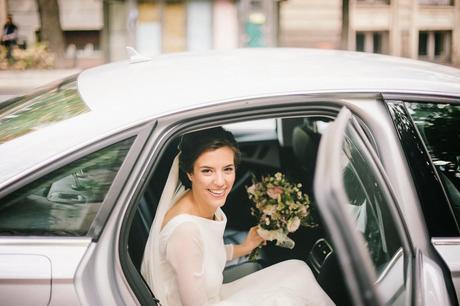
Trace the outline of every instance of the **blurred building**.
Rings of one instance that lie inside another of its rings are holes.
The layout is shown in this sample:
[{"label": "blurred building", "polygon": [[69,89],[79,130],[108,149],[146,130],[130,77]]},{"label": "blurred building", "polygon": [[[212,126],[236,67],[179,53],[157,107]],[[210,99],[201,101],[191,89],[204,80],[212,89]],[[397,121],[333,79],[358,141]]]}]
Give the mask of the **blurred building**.
[{"label": "blurred building", "polygon": [[[67,47],[67,56],[78,61],[87,60],[96,63],[126,58],[125,46],[134,46],[141,54],[152,55],[161,53],[243,47],[304,47],[354,50],[387,54],[456,65],[460,67],[460,0],[59,0],[61,22]],[[20,39],[31,45],[39,38],[40,24],[35,0],[0,0],[0,22],[4,22],[7,12],[12,13],[19,28]]]},{"label": "blurred building", "polygon": [[[103,27],[102,2],[97,0],[59,0],[60,14],[60,20],[67,49],[67,57],[77,65],[85,67],[103,63],[104,61],[101,43],[101,35]],[[40,40],[40,20],[36,0],[0,0],[0,16],[0,20],[3,24],[3,17],[7,12],[12,14],[15,24],[19,27],[18,32],[19,43],[29,46]]]},{"label": "blurred building", "polygon": [[[460,0],[351,0],[347,1],[337,0],[289,0],[282,3],[280,10],[280,46],[340,48],[368,52],[380,53],[432,61],[460,66]],[[348,10],[343,10],[342,3],[348,3]],[[342,35],[348,36],[344,44],[341,39]],[[342,21],[345,25],[345,33],[342,32]]]},{"label": "blurred building", "polygon": [[280,18],[279,31],[279,46],[288,47],[298,47],[340,49],[341,33],[341,26],[342,16],[341,12],[342,0],[288,0],[281,3],[279,14]]},{"label": "blurred building", "polygon": [[[268,47],[277,45],[278,11],[279,4],[277,0],[112,0],[58,0],[60,12],[60,19],[67,47],[67,57],[75,59],[77,65],[82,61],[94,59],[96,63],[104,61],[112,61],[126,58],[125,46],[133,46],[144,55],[153,55],[161,53],[243,47]],[[0,0],[0,22],[4,22],[7,12],[13,14],[14,20],[19,27],[20,40],[29,46],[40,40],[40,24],[36,0]]]},{"label": "blurred building", "polygon": [[125,57],[124,45],[134,46],[141,54],[152,55],[161,53],[215,49],[223,49],[241,47],[268,47],[277,45],[278,13],[279,2],[274,0],[125,0],[104,1],[104,12],[106,29],[105,40],[109,47],[107,57],[113,60]]},{"label": "blurred building", "polygon": [[350,23],[348,48],[361,51],[382,53],[443,63],[451,63],[455,65],[460,65],[460,1],[456,0],[372,0],[350,0]]}]

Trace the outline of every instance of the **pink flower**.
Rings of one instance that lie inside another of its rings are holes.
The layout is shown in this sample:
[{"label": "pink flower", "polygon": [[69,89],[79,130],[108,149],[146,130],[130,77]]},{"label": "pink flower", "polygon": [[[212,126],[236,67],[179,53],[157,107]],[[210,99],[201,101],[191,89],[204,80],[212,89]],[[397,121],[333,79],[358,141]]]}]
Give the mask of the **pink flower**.
[{"label": "pink flower", "polygon": [[268,188],[267,190],[267,194],[270,198],[274,199],[278,199],[278,196],[284,193],[283,189],[281,187],[275,186],[276,187]]}]

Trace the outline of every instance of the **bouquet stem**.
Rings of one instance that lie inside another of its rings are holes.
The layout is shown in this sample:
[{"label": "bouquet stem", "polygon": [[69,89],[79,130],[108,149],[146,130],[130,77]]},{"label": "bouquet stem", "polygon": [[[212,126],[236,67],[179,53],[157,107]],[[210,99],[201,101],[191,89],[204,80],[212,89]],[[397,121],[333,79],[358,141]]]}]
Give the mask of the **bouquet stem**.
[{"label": "bouquet stem", "polygon": [[260,250],[262,247],[262,245],[259,245],[259,246],[252,250],[250,254],[249,255],[249,261],[253,262],[257,261],[257,260],[259,256]]}]

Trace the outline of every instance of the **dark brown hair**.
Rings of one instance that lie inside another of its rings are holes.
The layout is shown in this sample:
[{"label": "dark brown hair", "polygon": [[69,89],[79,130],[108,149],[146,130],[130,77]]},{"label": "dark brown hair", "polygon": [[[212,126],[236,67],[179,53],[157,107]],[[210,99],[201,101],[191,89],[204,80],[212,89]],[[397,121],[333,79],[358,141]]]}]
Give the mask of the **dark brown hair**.
[{"label": "dark brown hair", "polygon": [[191,183],[187,176],[187,173],[191,173],[195,162],[202,153],[211,150],[215,150],[224,147],[228,147],[232,149],[234,153],[234,160],[235,166],[238,165],[240,158],[240,152],[236,141],[232,133],[220,127],[202,130],[183,135],[180,142],[179,147],[180,153],[179,157],[180,179],[183,185],[187,188],[191,188]]}]

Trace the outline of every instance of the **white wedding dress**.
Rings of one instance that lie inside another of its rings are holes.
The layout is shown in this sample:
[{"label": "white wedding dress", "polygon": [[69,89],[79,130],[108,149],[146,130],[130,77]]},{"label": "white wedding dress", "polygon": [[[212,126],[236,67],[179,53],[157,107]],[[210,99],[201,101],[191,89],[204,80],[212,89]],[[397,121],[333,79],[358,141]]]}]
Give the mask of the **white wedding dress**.
[{"label": "white wedding dress", "polygon": [[[166,212],[180,195],[184,194],[183,188],[178,189],[177,162],[177,157],[174,163],[159,205],[146,247],[141,268],[141,272],[150,287],[163,306],[263,306],[324,306],[335,305],[318,284],[308,265],[299,260],[289,260],[268,267],[229,283],[223,284],[223,272],[226,261],[232,259],[233,247],[229,245],[224,245],[223,238],[226,222],[226,217],[222,210],[218,209],[214,220],[187,214],[176,215],[161,229],[161,222]],[[168,204],[161,203],[167,199],[172,202]]]}]

